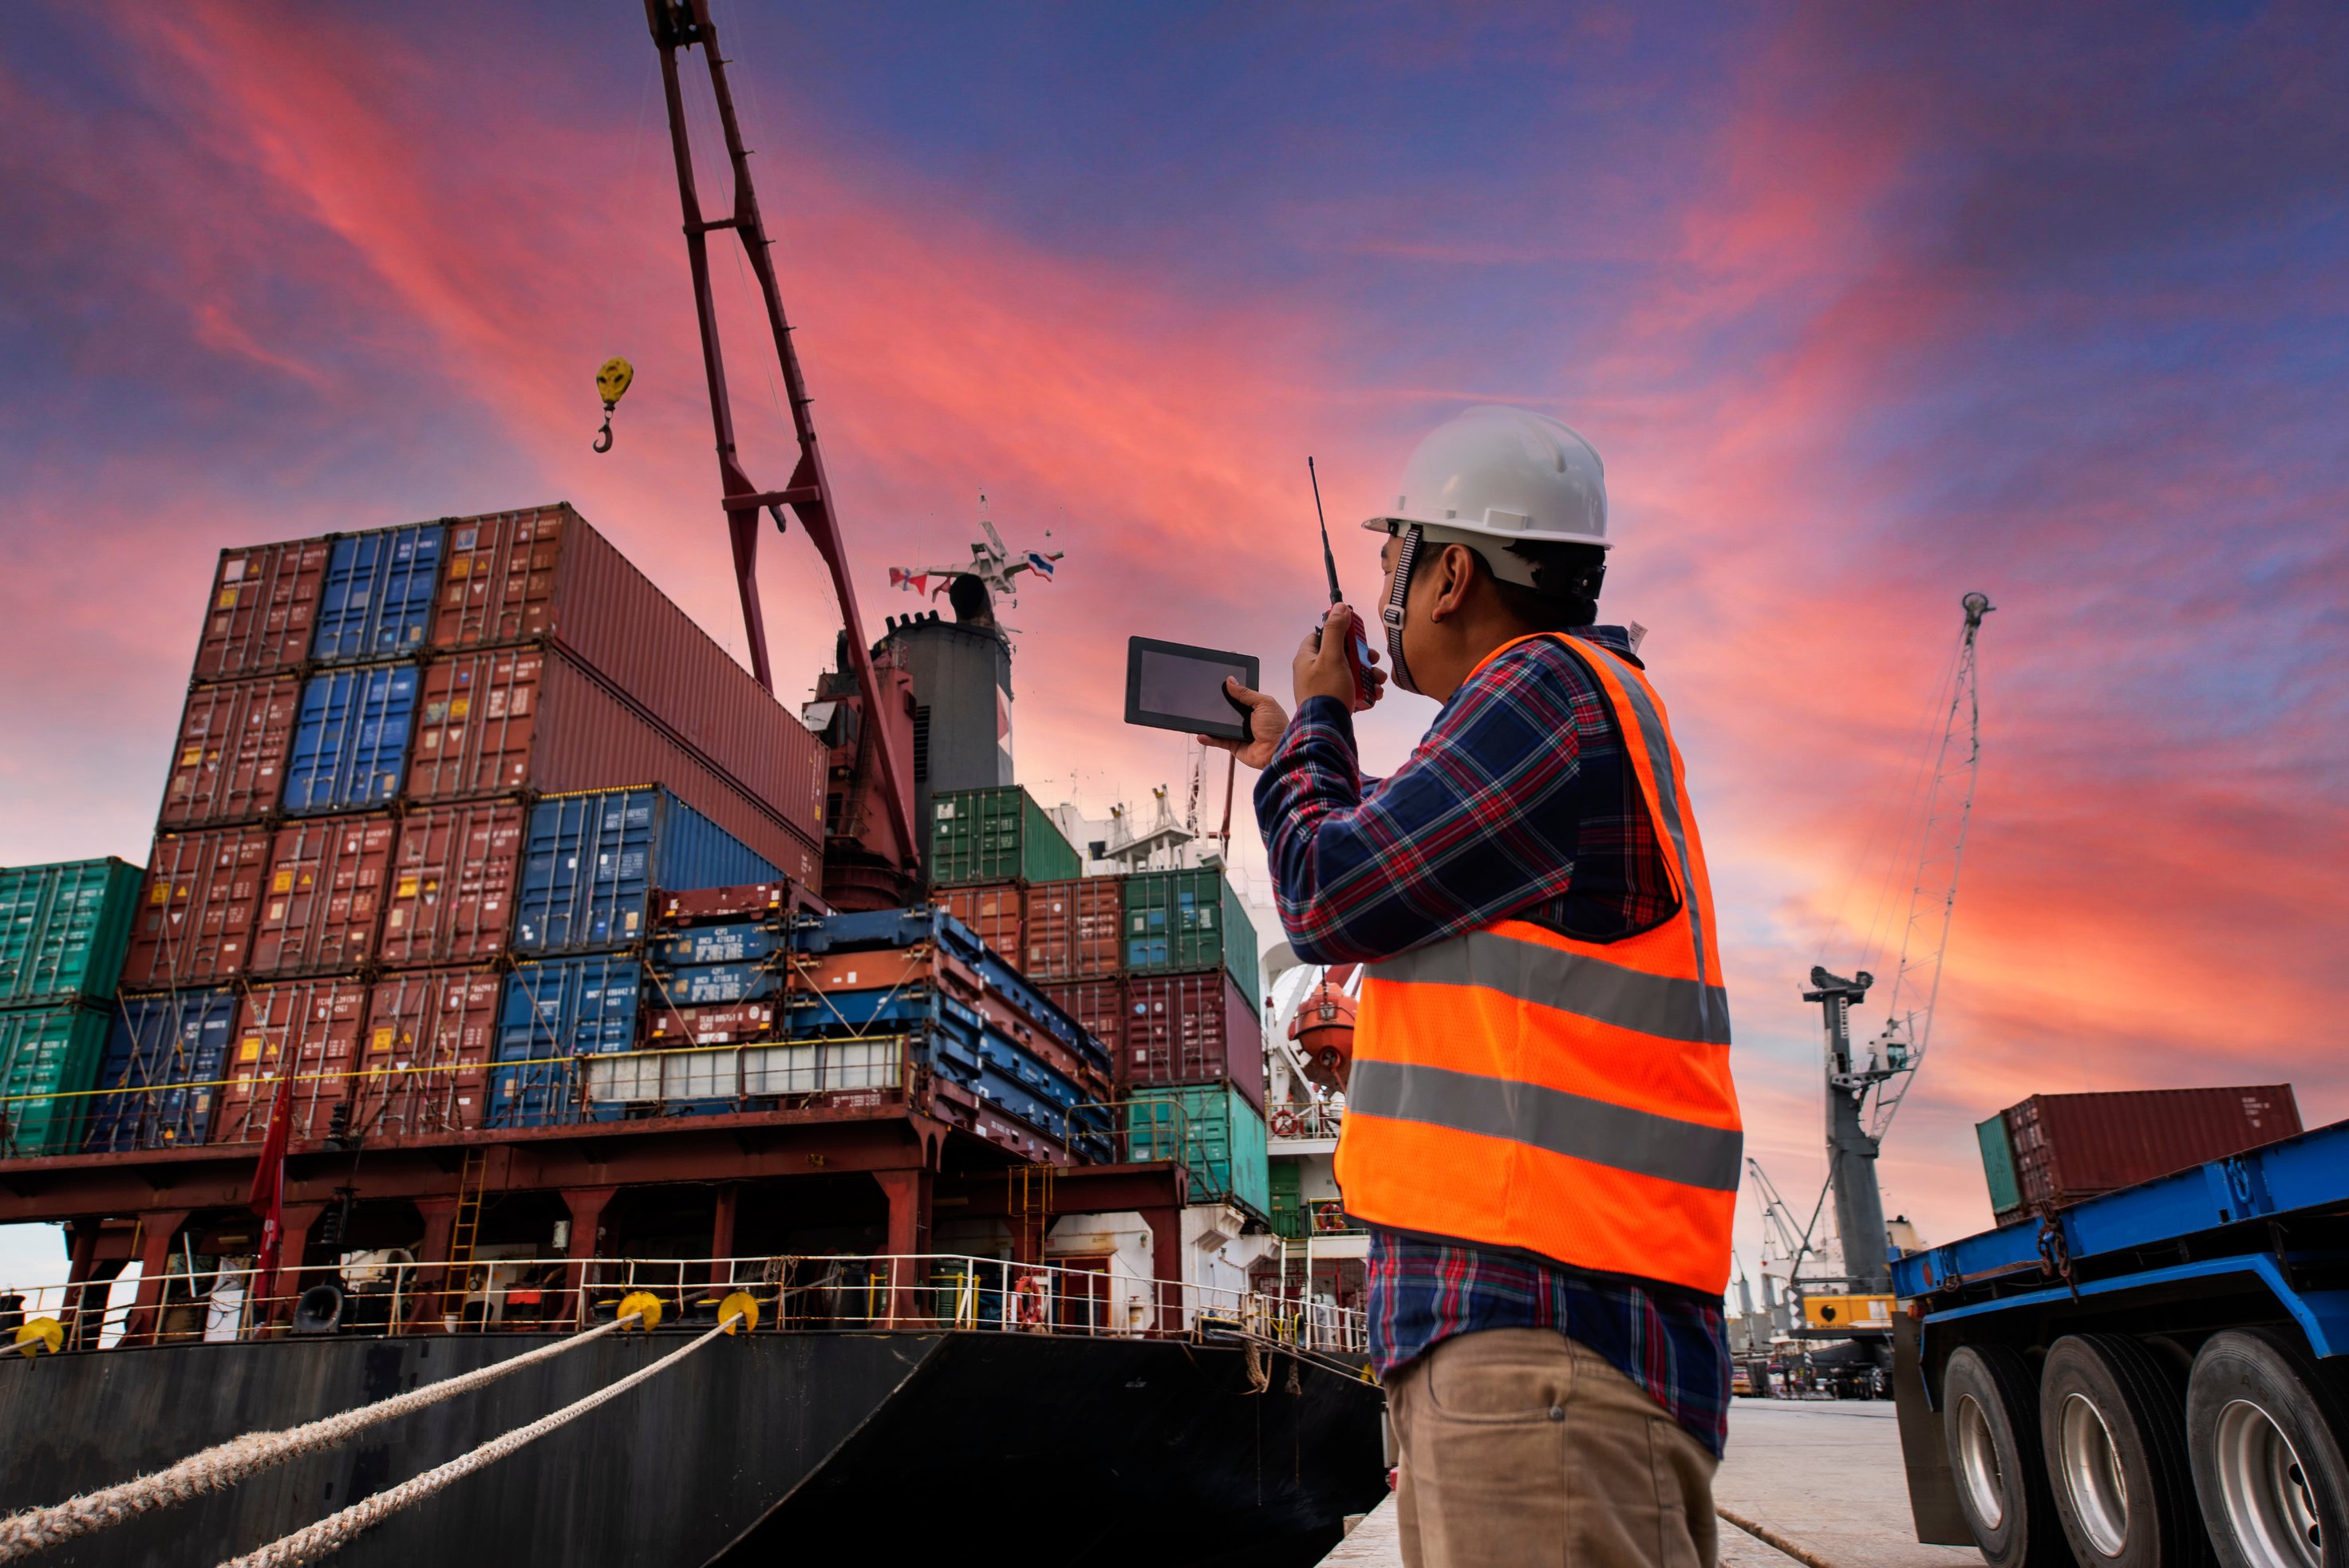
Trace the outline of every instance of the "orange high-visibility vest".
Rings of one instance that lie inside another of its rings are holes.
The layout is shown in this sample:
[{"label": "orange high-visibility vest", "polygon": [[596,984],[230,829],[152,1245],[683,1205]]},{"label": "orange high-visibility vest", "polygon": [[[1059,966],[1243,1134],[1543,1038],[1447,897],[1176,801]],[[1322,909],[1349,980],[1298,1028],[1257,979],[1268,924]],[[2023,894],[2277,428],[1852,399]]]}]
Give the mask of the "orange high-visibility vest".
[{"label": "orange high-visibility vest", "polygon": [[1718,1296],[1726,1287],[1743,1130],[1729,1064],[1730,1029],[1706,869],[1678,754],[1655,693],[1637,669],[1594,643],[1547,633],[1579,658],[1611,708],[1660,841],[1679,909],[1655,929],[1608,943],[1581,940],[1515,919],[1365,967],[1336,1172],[1349,1213],[1377,1226],[1533,1251],[1577,1268],[1668,1282]]}]

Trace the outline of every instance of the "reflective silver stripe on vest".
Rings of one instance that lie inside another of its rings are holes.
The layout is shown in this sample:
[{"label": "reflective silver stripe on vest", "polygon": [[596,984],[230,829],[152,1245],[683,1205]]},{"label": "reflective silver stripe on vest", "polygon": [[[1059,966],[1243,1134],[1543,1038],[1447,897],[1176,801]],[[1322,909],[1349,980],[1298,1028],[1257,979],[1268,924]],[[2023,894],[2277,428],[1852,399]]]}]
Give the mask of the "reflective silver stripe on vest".
[{"label": "reflective silver stripe on vest", "polygon": [[1371,979],[1422,984],[1479,987],[1605,1024],[1672,1041],[1725,1045],[1731,1043],[1725,991],[1693,981],[1650,974],[1588,955],[1568,952],[1487,930],[1474,932],[1369,966]]},{"label": "reflective silver stripe on vest", "polygon": [[1551,1088],[1440,1068],[1374,1060],[1356,1060],[1346,1096],[1350,1111],[1501,1138],[1619,1170],[1711,1191],[1734,1193],[1740,1182],[1743,1134],[1681,1120]]}]

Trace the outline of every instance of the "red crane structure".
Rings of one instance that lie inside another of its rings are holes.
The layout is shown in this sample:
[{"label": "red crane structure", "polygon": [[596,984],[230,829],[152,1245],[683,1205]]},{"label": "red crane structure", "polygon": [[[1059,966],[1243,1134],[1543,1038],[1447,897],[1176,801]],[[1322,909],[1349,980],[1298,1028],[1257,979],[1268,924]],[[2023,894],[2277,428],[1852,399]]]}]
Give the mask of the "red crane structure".
[{"label": "red crane structure", "polygon": [[[833,499],[812,419],[805,380],[794,349],[733,100],[707,0],[646,0],[648,23],[659,56],[712,418],[721,487],[753,673],[771,693],[773,684],[755,576],[762,510],[782,529],[784,506],[795,513],[829,569],[843,624],[845,666],[868,702],[882,693],[861,618]],[[740,462],[710,276],[708,235],[718,229],[733,231],[757,281],[784,381],[800,455],[788,483],[780,490],[761,490]],[[729,216],[706,218],[698,191],[680,78],[679,52],[698,47],[703,55],[733,177],[733,208]],[[900,864],[909,871],[919,858],[919,844],[911,821],[909,759],[900,755],[895,724],[874,722],[861,727]]]}]

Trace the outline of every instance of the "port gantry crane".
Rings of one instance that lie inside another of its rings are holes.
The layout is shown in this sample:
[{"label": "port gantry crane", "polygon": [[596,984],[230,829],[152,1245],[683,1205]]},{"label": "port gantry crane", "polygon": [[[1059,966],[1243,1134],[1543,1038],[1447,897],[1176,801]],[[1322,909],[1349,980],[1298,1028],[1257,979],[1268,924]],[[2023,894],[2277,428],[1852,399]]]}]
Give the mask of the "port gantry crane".
[{"label": "port gantry crane", "polygon": [[[762,511],[782,530],[784,507],[796,514],[827,566],[843,618],[844,654],[865,701],[878,701],[880,690],[850,576],[843,539],[810,411],[810,400],[781,302],[773,261],[708,0],[645,0],[648,24],[659,54],[722,491],[753,674],[771,693],[773,684],[754,572]],[[732,231],[756,279],[784,383],[800,456],[787,483],[781,490],[761,490],[746,473],[739,457],[710,276],[708,236],[720,230]],[[722,217],[705,217],[697,185],[679,68],[680,51],[701,49],[732,175],[732,212]],[[863,727],[899,865],[910,872],[919,859],[920,843],[911,821],[910,759],[899,756],[892,725],[875,722]]]},{"label": "port gantry crane", "polygon": [[1985,594],[1965,594],[1960,642],[1947,681],[1948,699],[1940,734],[1925,762],[1914,834],[1899,842],[1917,845],[1917,860],[1883,1026],[1856,1059],[1850,1030],[1850,1009],[1867,997],[1877,977],[1861,969],[1847,979],[1814,965],[1802,1000],[1821,1005],[1824,1018],[1828,1173],[1809,1220],[1799,1232],[1792,1230],[1792,1214],[1756,1161],[1748,1162],[1767,1227],[1777,1233],[1793,1271],[1819,1248],[1814,1238],[1818,1220],[1831,1194],[1847,1290],[1877,1294],[1891,1288],[1883,1207],[1876,1172],[1880,1146],[1925,1057],[1929,1045],[1979,769],[1981,745],[1976,646],[1982,618],[1994,608]]}]

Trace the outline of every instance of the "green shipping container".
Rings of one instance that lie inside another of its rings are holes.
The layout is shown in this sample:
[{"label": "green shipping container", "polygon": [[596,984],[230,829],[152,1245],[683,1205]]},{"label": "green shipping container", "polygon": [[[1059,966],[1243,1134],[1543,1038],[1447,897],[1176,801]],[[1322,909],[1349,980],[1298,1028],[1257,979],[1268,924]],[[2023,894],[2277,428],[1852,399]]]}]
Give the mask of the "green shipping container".
[{"label": "green shipping container", "polygon": [[86,1003],[67,1006],[0,1010],[0,1158],[16,1158],[75,1152],[89,1102],[86,1092],[95,1087],[111,1023],[111,1009]]},{"label": "green shipping container", "polygon": [[1177,1158],[1189,1168],[1191,1201],[1236,1200],[1268,1220],[1272,1208],[1267,1129],[1264,1118],[1233,1085],[1219,1083],[1215,1085],[1158,1087],[1138,1090],[1128,1105],[1129,1158],[1136,1161]]},{"label": "green shipping container", "polygon": [[0,1007],[111,999],[120,975],[144,872],[114,857],[102,859],[0,869]]},{"label": "green shipping container", "polygon": [[931,882],[937,885],[1016,880],[1049,881],[1075,879],[1082,875],[1082,859],[1050,819],[1020,785],[949,792],[931,796],[927,867]]},{"label": "green shipping container", "polygon": [[1133,873],[1123,878],[1124,969],[1133,974],[1191,971],[1224,967],[1231,972],[1252,1004],[1261,1004],[1257,935],[1243,905],[1220,868]]},{"label": "green shipping container", "polygon": [[1977,1135],[1989,1192],[1994,1215],[2003,1215],[2022,1208],[2023,1203],[2003,1112],[1977,1124]]}]

